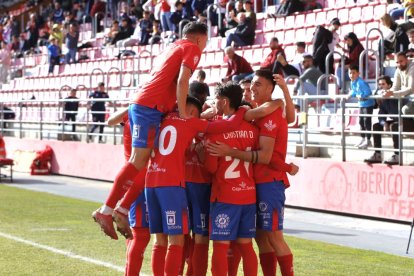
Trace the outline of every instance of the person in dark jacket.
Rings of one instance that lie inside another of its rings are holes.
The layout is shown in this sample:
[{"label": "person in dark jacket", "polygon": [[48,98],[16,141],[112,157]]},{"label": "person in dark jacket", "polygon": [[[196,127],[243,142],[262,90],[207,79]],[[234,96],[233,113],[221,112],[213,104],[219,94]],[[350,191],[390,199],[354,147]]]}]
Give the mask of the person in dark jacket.
[{"label": "person in dark jacket", "polygon": [[231,46],[233,42],[235,46],[241,46],[252,45],[254,44],[255,34],[255,26],[249,22],[250,21],[246,19],[246,17],[245,13],[240,13],[238,14],[239,24],[234,33],[230,33],[228,37],[227,36],[226,47],[227,47]]},{"label": "person in dark jacket", "polygon": [[[381,17],[381,24],[392,31],[384,38],[384,53],[385,55],[393,53],[397,53],[401,51],[407,51],[410,43],[408,36],[404,28],[405,23],[400,25],[395,22],[389,14],[386,14]],[[378,46],[381,47],[381,42]]]},{"label": "person in dark jacket", "polygon": [[[333,37],[332,32],[331,32],[322,26],[317,26],[314,34],[313,41],[313,58],[315,67],[320,68],[318,69],[322,72],[326,72],[325,61],[326,56],[328,55],[330,51],[328,46],[332,41]],[[330,68],[330,71],[333,72],[333,68]]]},{"label": "person in dark jacket", "polygon": [[76,89],[72,89],[68,97],[65,98],[65,100],[73,100],[75,101],[70,101],[64,102],[64,120],[67,121],[72,121],[72,132],[76,132],[76,124],[73,122],[76,122],[76,116],[78,111],[79,105],[79,98],[76,97]]},{"label": "person in dark jacket", "polygon": [[[91,110],[92,118],[93,122],[97,122],[100,124],[93,124],[90,129],[88,133],[93,133],[99,126],[99,143],[103,142],[102,138],[102,134],[104,130],[105,115],[106,107],[105,108],[106,102],[100,101],[95,101],[97,102],[92,102],[91,106]],[[98,84],[98,90],[93,92],[89,96],[89,98],[100,99],[109,98],[108,94],[105,91],[105,86],[103,82],[102,82]],[[91,134],[90,136],[89,134],[88,139],[88,140],[92,140]]]},{"label": "person in dark jacket", "polygon": [[123,18],[121,22],[121,27],[120,25],[119,31],[112,40],[111,45],[116,45],[116,42],[123,40],[128,38],[133,34],[134,30],[130,24],[129,24],[127,19],[125,18]]},{"label": "person in dark jacket", "polygon": [[304,5],[303,1],[297,0],[282,0],[278,9],[277,10],[275,15],[278,16],[287,16],[292,14],[296,12],[301,12],[305,10],[305,3]]}]

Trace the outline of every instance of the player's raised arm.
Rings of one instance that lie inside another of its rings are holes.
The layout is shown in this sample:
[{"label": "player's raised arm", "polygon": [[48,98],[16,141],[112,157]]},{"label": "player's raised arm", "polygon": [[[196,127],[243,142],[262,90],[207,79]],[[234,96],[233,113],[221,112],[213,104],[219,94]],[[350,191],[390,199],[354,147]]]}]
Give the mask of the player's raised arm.
[{"label": "player's raised arm", "polygon": [[286,107],[285,112],[286,110],[286,120],[288,124],[294,123],[296,114],[295,107],[292,100],[286,83],[282,75],[277,74],[273,75],[275,83],[280,87],[284,95]]},{"label": "player's raised arm", "polygon": [[262,118],[270,114],[279,108],[283,108],[284,104],[283,100],[279,99],[273,101],[267,102],[256,108],[248,110],[245,114],[243,118],[247,121],[251,121],[257,119]]}]

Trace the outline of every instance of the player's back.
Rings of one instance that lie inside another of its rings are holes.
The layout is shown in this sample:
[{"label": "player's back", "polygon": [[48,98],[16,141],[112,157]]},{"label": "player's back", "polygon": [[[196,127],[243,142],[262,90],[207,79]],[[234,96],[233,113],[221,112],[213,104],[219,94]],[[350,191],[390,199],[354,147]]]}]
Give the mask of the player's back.
[{"label": "player's back", "polygon": [[172,186],[180,186],[185,187],[185,152],[192,140],[198,132],[203,132],[207,128],[208,122],[197,118],[185,119],[180,118],[178,113],[169,113],[161,124],[158,143],[158,147],[154,149],[148,169],[146,180],[146,186],[149,187]]},{"label": "player's back", "polygon": [[145,106],[156,109],[164,113],[172,111],[175,105],[176,99],[176,93],[177,81],[182,64],[194,71],[198,64],[201,54],[201,52],[197,45],[187,40],[179,40],[171,45],[158,56],[154,63],[150,78],[134,96],[133,102]]},{"label": "player's back", "polygon": [[[213,177],[212,184],[211,202],[217,201],[234,204],[254,204],[256,199],[255,184],[253,176],[253,168],[251,163],[243,161],[228,156],[217,158],[217,169]],[[258,131],[256,127],[244,120],[237,131],[230,132],[208,136],[208,140],[211,142],[219,141],[225,143],[234,148],[245,151],[250,151],[257,148],[258,136]],[[206,162],[213,160],[208,157]]]}]

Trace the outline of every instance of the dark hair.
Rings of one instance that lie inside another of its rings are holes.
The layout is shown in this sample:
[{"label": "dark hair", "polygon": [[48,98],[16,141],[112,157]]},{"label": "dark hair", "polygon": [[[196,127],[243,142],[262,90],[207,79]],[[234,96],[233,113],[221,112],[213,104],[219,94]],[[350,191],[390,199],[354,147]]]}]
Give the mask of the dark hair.
[{"label": "dark hair", "polygon": [[209,95],[209,89],[208,85],[197,81],[193,81],[195,82],[190,83],[189,88],[189,96],[196,98],[200,101],[201,104],[204,104],[205,100],[205,97]]},{"label": "dark hair", "polygon": [[220,83],[215,87],[215,93],[216,97],[225,97],[229,99],[230,103],[230,107],[236,109],[240,106],[242,99],[243,95],[243,91],[241,87],[236,83],[231,81],[224,84]]},{"label": "dark hair", "polygon": [[98,85],[98,87],[103,86],[105,86],[104,82],[99,82]]},{"label": "dark hair", "polygon": [[183,6],[183,3],[180,1],[176,1],[174,5],[175,7],[179,7],[177,6],[181,5]]},{"label": "dark hair", "polygon": [[307,54],[303,56],[303,59],[312,59],[313,61],[313,56],[309,54]]},{"label": "dark hair", "polygon": [[253,108],[253,106],[251,105],[252,104],[244,100],[241,101],[241,106],[249,106],[252,110]]},{"label": "dark hair", "polygon": [[296,46],[299,47],[306,48],[306,43],[304,42],[296,42]]},{"label": "dark hair", "polygon": [[279,42],[277,37],[272,37],[274,38],[271,38],[270,42]]},{"label": "dark hair", "polygon": [[396,57],[405,56],[403,57],[407,58],[407,56],[405,52],[403,51],[401,51],[397,53],[396,56]]},{"label": "dark hair", "polygon": [[202,106],[199,100],[198,99],[191,96],[187,96],[186,103],[187,104],[189,104],[194,105],[198,110],[200,115],[202,112]]},{"label": "dark hair", "polygon": [[185,25],[183,29],[183,35],[196,34],[207,35],[207,25],[203,23],[193,21]]},{"label": "dark hair", "polygon": [[380,80],[384,80],[388,85],[392,86],[393,84],[393,83],[390,77],[385,75],[381,75],[378,79],[378,81]]},{"label": "dark hair", "polygon": [[353,70],[357,72],[359,72],[359,66],[357,65],[350,65],[349,69],[350,71]]},{"label": "dark hair", "polygon": [[239,82],[239,86],[240,85],[248,83],[249,83],[250,85],[251,81],[250,79],[243,79]]},{"label": "dark hair", "polygon": [[274,82],[273,73],[269,70],[262,69],[255,71],[255,76],[262,77],[266,79],[270,82],[272,83],[273,87],[274,88],[276,84],[275,80]]},{"label": "dark hair", "polygon": [[206,77],[206,74],[204,70],[199,70],[197,76],[203,79],[207,78]]}]

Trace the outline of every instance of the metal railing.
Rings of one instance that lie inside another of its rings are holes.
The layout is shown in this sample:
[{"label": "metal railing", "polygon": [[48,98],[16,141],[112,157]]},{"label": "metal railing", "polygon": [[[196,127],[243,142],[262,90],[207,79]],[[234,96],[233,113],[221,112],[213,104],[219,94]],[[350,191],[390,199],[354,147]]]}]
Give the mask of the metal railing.
[{"label": "metal railing", "polygon": [[408,14],[408,13],[411,8],[414,8],[414,5],[409,5],[411,6],[406,7],[404,11],[404,21],[407,22],[409,21]]}]

